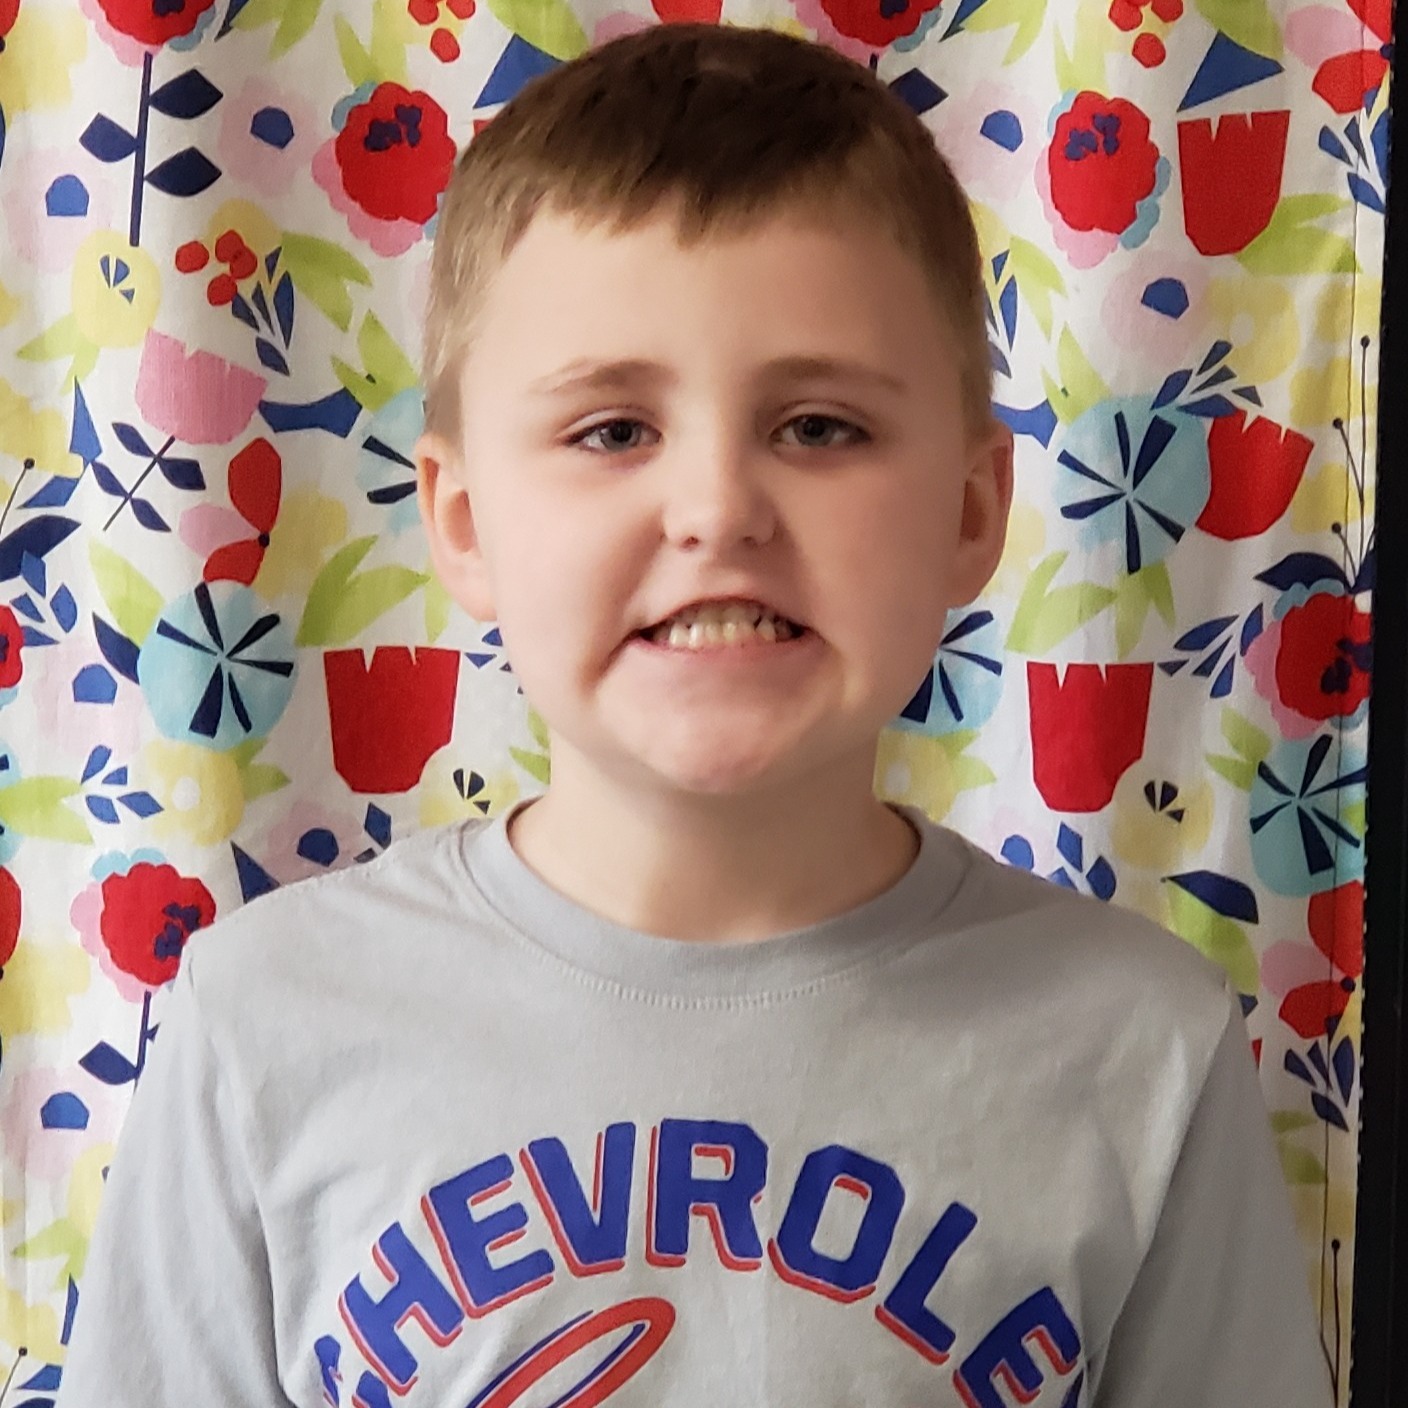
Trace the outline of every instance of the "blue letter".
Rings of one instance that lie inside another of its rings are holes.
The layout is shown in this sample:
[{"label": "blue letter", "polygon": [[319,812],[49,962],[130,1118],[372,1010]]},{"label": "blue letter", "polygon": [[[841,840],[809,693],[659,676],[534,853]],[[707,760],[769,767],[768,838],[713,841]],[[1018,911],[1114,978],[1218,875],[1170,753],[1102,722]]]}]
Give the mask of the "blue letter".
[{"label": "blue letter", "polygon": [[635,1128],[632,1123],[617,1123],[598,1136],[592,1198],[590,1205],[561,1140],[551,1138],[532,1141],[519,1157],[571,1273],[579,1277],[621,1269],[626,1255]]},{"label": "blue letter", "polygon": [[518,1296],[547,1285],[555,1269],[548,1253],[540,1249],[498,1268],[491,1263],[487,1253],[519,1239],[528,1222],[523,1205],[514,1202],[479,1219],[474,1216],[471,1207],[509,1188],[514,1169],[507,1155],[501,1154],[433,1187],[422,1201],[424,1213],[467,1314],[478,1319]]},{"label": "blue letter", "polygon": [[[761,1264],[762,1248],[752,1216],[752,1203],[761,1196],[767,1173],[767,1145],[748,1125],[733,1122],[666,1119],[652,1135],[650,1185],[648,1189],[647,1260],[657,1266],[683,1266],[688,1249],[691,1213],[698,1212],[709,1220],[722,1265],[734,1270],[754,1270]],[[722,1159],[725,1177],[718,1179],[695,1178],[693,1168],[695,1153]]]},{"label": "blue letter", "polygon": [[374,1300],[363,1286],[359,1277],[354,1277],[340,1297],[339,1308],[346,1325],[364,1355],[382,1377],[400,1393],[414,1383],[419,1363],[400,1338],[399,1331],[408,1318],[415,1318],[434,1342],[443,1346],[455,1337],[464,1320],[456,1301],[396,1221],[382,1234],[373,1250],[374,1261],[392,1284],[381,1300]]},{"label": "blue letter", "polygon": [[[799,1174],[792,1197],[771,1250],[775,1267],[784,1280],[849,1303],[871,1294],[885,1258],[905,1199],[903,1186],[892,1168],[843,1146],[831,1145],[809,1154]],[[850,1255],[843,1261],[815,1251],[813,1240],[832,1189],[838,1186],[865,1199],[865,1208]]]},{"label": "blue letter", "polygon": [[900,1278],[883,1305],[876,1309],[876,1318],[933,1363],[944,1363],[955,1337],[953,1330],[926,1308],[925,1302],[953,1255],[977,1224],[977,1217],[962,1204],[954,1203],[948,1207]]},{"label": "blue letter", "polygon": [[964,1361],[955,1378],[955,1385],[971,1408],[1003,1408],[1004,1401],[991,1382],[999,1369],[1022,1400],[1035,1396],[1045,1377],[1024,1342],[1034,1336],[1058,1374],[1068,1374],[1081,1356],[1081,1338],[1051,1288],[1046,1286],[1018,1305],[998,1323]]}]

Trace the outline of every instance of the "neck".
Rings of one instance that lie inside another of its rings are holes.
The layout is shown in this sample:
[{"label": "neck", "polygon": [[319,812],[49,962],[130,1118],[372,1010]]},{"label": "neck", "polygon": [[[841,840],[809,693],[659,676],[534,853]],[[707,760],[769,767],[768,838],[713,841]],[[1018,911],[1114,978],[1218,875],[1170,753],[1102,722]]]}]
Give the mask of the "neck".
[{"label": "neck", "polygon": [[555,757],[550,793],[520,811],[511,825],[510,842],[521,858],[558,892],[612,921],[644,933],[689,941],[747,942],[769,938],[844,913],[883,892],[906,872],[919,845],[912,826],[873,795],[871,768],[854,767],[848,779],[829,768],[826,777],[743,797],[704,797],[625,790],[598,776],[579,776]]}]

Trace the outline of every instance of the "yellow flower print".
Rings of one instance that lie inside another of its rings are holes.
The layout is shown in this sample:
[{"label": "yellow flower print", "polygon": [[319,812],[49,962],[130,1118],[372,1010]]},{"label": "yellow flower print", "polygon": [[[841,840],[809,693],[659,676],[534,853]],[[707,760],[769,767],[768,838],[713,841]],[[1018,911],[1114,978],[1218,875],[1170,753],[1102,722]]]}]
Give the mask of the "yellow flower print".
[{"label": "yellow flower print", "polygon": [[[1325,464],[1302,479],[1291,505],[1291,526],[1297,533],[1329,535],[1335,523],[1349,527],[1357,523],[1362,517],[1358,493],[1345,463],[1341,460]],[[1367,512],[1373,513],[1373,484],[1368,486]]]},{"label": "yellow flower print", "polygon": [[254,589],[268,601],[288,594],[304,596],[329,552],[344,541],[348,531],[347,509],[342,502],[310,490],[289,493],[284,499],[259,571],[253,583]]},{"label": "yellow flower print", "polygon": [[877,755],[874,783],[876,794],[889,801],[917,806],[935,821],[941,821],[951,809],[960,788],[950,751],[943,739],[904,730],[891,729],[881,733]]},{"label": "yellow flower print", "polygon": [[18,315],[21,305],[20,299],[9,291],[1,281],[0,284],[0,327],[8,326]]},{"label": "yellow flower print", "polygon": [[[1365,313],[1382,307],[1382,279],[1364,273],[1351,281],[1329,280],[1316,305],[1314,331],[1316,339],[1339,348],[1346,346],[1360,330],[1355,327],[1356,320],[1362,323]],[[1377,320],[1364,331],[1377,335]]]},{"label": "yellow flower print", "polygon": [[65,1352],[59,1342],[59,1326],[53,1307],[46,1304],[29,1305],[17,1288],[0,1283],[0,1344],[6,1347],[10,1363],[21,1346],[26,1350],[26,1360],[37,1370],[46,1364],[62,1362]]},{"label": "yellow flower print", "polygon": [[1306,433],[1312,435],[1317,428],[1330,426],[1335,418],[1347,421],[1352,417],[1358,398],[1349,359],[1340,356],[1318,366],[1301,368],[1291,379],[1291,424]]},{"label": "yellow flower print", "polygon": [[0,455],[20,462],[33,461],[32,469],[40,473],[55,473],[72,476],[81,472],[82,462],[68,450],[70,431],[65,417],[56,409],[34,410],[28,400],[0,377]]},{"label": "yellow flower print", "polygon": [[107,230],[93,232],[77,249],[71,284],[73,318],[80,337],[98,348],[133,347],[142,341],[154,321],[161,297],[161,278],[155,262],[142,250],[131,246],[124,236]]},{"label": "yellow flower print", "polygon": [[245,793],[239,767],[232,754],[165,739],[154,739],[142,749],[142,764],[151,789],[164,810],[152,819],[153,834],[162,839],[187,838],[201,846],[213,846],[230,838],[244,815]]},{"label": "yellow flower print", "polygon": [[476,772],[456,756],[459,750],[452,744],[427,763],[419,790],[419,823],[422,828],[431,828],[467,818],[495,817],[518,801],[521,794],[517,778],[511,773],[505,772],[486,775]]},{"label": "yellow flower print", "polygon": [[1206,780],[1188,787],[1132,770],[1123,777],[1115,792],[1112,842],[1116,855],[1129,865],[1165,873],[1176,868],[1186,857],[1195,854],[1208,842],[1213,814],[1213,793]]},{"label": "yellow flower print", "polygon": [[1010,514],[1004,549],[998,566],[988,588],[989,593],[1016,598],[1020,597],[1030,575],[1031,566],[1042,553],[1046,543],[1046,527],[1044,514],[1030,503],[1014,502]]},{"label": "yellow flower print", "polygon": [[70,999],[87,990],[90,980],[90,958],[77,945],[63,943],[41,944],[22,936],[13,955],[6,964],[0,987],[0,1039],[7,1041],[23,1035],[51,1035],[65,1031],[71,1024]]},{"label": "yellow flower print", "polygon": [[90,1147],[75,1161],[70,1177],[66,1210],[68,1219],[85,1241],[92,1236],[102,1198],[106,1168],[110,1163],[115,1148],[110,1142],[104,1142]]},{"label": "yellow flower print", "polygon": [[1292,294],[1283,280],[1242,276],[1212,280],[1207,287],[1206,301],[1211,325],[1222,329],[1234,348],[1229,360],[1242,382],[1263,386],[1284,374],[1300,354],[1300,327]]},{"label": "yellow flower print", "polygon": [[9,118],[24,110],[64,108],[73,100],[70,69],[87,55],[87,26],[76,8],[43,7],[31,1],[19,7],[19,13],[5,41],[4,63],[0,63],[0,106]]}]

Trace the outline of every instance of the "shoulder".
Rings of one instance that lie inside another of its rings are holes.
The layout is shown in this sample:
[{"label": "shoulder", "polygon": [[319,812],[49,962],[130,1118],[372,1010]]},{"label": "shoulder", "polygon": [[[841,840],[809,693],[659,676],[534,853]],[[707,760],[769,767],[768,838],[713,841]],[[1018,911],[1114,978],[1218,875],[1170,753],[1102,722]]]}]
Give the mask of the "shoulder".
[{"label": "shoulder", "polygon": [[1107,1038],[1120,1031],[1135,1045],[1164,1050],[1183,1048],[1195,1066],[1209,1060],[1236,1010],[1223,970],[1176,934],[1114,900],[1105,902],[1004,864],[976,846],[948,832],[967,861],[963,879],[945,914],[944,932],[959,936],[960,962],[982,970],[985,991],[1037,1021],[1042,1013],[1068,1031],[1087,1025]]},{"label": "shoulder", "polygon": [[263,1002],[278,1005],[291,994],[327,987],[388,966],[394,958],[402,966],[412,950],[434,946],[466,907],[472,886],[462,860],[465,845],[486,822],[468,821],[428,830],[396,841],[377,858],[275,889],[250,901],[191,936],[181,966],[198,1004],[208,1016],[234,1008],[248,1012]]}]

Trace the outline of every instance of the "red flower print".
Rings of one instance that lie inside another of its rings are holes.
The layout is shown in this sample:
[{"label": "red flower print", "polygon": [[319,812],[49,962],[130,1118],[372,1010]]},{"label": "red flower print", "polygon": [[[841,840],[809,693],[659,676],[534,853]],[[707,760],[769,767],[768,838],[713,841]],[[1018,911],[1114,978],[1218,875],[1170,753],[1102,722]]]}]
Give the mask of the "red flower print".
[{"label": "red flower print", "polygon": [[404,647],[377,647],[368,666],[361,649],[329,651],[323,657],[335,769],[353,791],[363,793],[402,793],[416,787],[431,756],[451,740],[460,661],[458,651],[423,646],[414,652]]},{"label": "red flower print", "polygon": [[1313,80],[1312,89],[1338,113],[1347,114],[1360,110],[1366,93],[1378,88],[1387,74],[1391,56],[1391,16],[1392,0],[1348,0],[1349,7],[1379,43],[1375,46],[1334,56],[1322,63]]},{"label": "red flower print", "polygon": [[444,111],[429,95],[388,82],[378,85],[368,100],[352,108],[335,142],[335,154],[345,193],[364,211],[381,220],[407,219],[423,225],[435,216],[439,196],[448,184],[456,154]]},{"label": "red flower print", "polygon": [[22,913],[21,890],[11,873],[0,867],[0,970],[11,959],[17,945]]},{"label": "red flower print", "polygon": [[938,7],[942,0],[821,0],[823,10],[841,35],[859,40],[878,49],[885,48],[896,40],[913,34],[927,15]]},{"label": "red flower print", "polygon": [[1259,536],[1277,522],[1288,508],[1301,480],[1314,445],[1308,437],[1262,416],[1247,425],[1245,410],[1238,409],[1234,414],[1214,418],[1209,429],[1208,442],[1211,477],[1211,494],[1196,523],[1208,535],[1227,541]]},{"label": "red flower print", "polygon": [[1321,591],[1287,612],[1280,622],[1280,643],[1276,658],[1275,677],[1282,703],[1304,717],[1321,721],[1355,714],[1368,696],[1370,685],[1370,615],[1355,606],[1352,597]]},{"label": "red flower print", "polygon": [[231,580],[250,585],[259,571],[279,509],[281,493],[281,459],[274,447],[267,439],[260,437],[241,450],[230,462],[228,484],[231,501],[256,535],[218,547],[206,561],[203,575],[204,581]]},{"label": "red flower print", "polygon": [[1074,230],[1121,234],[1135,223],[1138,204],[1155,191],[1159,151],[1150,138],[1150,120],[1131,102],[1088,91],[1078,93],[1074,105],[1058,119],[1047,159],[1053,203],[1064,221]]},{"label": "red flower print", "polygon": [[1313,1040],[1329,1033],[1347,1007],[1363,969],[1363,884],[1357,880],[1310,898],[1308,920],[1312,941],[1329,963],[1331,977],[1297,986],[1287,993],[1280,1008],[1280,1017],[1304,1039]]},{"label": "red flower print", "polygon": [[145,45],[157,46],[191,33],[195,28],[202,14],[213,6],[214,0],[97,0],[112,29]]},{"label": "red flower print", "polygon": [[1190,240],[1201,253],[1208,256],[1240,252],[1268,227],[1280,199],[1290,119],[1289,110],[1222,115],[1215,132],[1210,118],[1179,122],[1178,131],[1185,228]]},{"label": "red flower print", "polygon": [[158,987],[175,978],[184,946],[192,933],[215,919],[215,901],[201,880],[183,876],[168,864],[137,863],[125,874],[111,874],[101,882],[100,936],[116,968],[152,988]]},{"label": "red flower print", "polygon": [[1144,755],[1153,675],[1153,664],[1069,664],[1060,679],[1055,664],[1031,662],[1027,665],[1034,780],[1041,797],[1054,811],[1095,812],[1109,805],[1121,776]]},{"label": "red flower print", "polygon": [[9,688],[19,683],[23,670],[22,654],[23,644],[23,630],[13,612],[8,606],[0,606],[0,688]]}]

